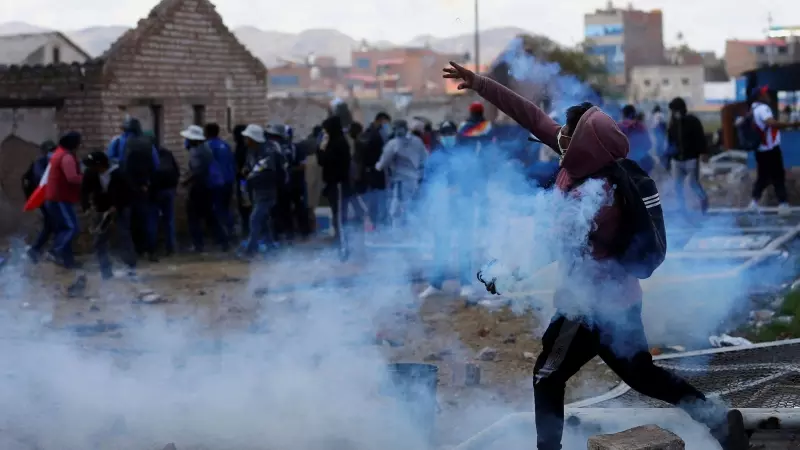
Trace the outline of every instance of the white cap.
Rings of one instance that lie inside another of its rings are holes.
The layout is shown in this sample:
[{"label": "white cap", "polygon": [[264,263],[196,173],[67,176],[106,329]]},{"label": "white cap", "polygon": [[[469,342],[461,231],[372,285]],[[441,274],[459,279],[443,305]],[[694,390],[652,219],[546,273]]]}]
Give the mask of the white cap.
[{"label": "white cap", "polygon": [[264,134],[264,130],[261,126],[253,124],[249,124],[242,133],[242,136],[249,138],[258,143],[262,143],[266,142],[265,136]]},{"label": "white cap", "polygon": [[185,130],[179,134],[184,138],[193,141],[204,141],[205,137],[203,128],[197,125],[191,125]]}]

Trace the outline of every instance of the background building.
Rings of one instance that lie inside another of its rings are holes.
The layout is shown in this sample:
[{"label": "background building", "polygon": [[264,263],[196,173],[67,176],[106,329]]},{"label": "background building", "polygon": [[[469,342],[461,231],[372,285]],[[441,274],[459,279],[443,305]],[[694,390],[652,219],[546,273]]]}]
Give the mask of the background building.
[{"label": "background building", "polygon": [[427,47],[408,47],[381,49],[364,47],[352,52],[352,66],[346,78],[348,86],[356,97],[369,98],[384,98],[400,94],[414,97],[434,95],[442,95],[446,93],[446,84],[441,75],[441,69],[451,60],[463,62],[465,55],[455,55],[439,53]]},{"label": "background building", "polygon": [[782,65],[800,62],[800,26],[785,27],[775,26],[769,29],[766,39],[758,40],[730,40],[726,41],[725,57],[728,76],[737,77],[748,71],[775,64]]},{"label": "background building", "polygon": [[636,104],[646,103],[667,103],[675,97],[683,97],[690,109],[699,107],[705,103],[704,80],[704,67],[700,65],[661,65],[657,66],[639,66],[632,68],[628,92],[629,101]]},{"label": "background building", "polygon": [[89,54],[60,32],[22,34],[0,36],[0,65],[42,65],[66,63],[85,63],[91,58]]},{"label": "background building", "polygon": [[612,83],[619,86],[626,84],[630,77],[631,69],[636,66],[646,65],[654,66],[663,64],[665,54],[663,40],[663,18],[661,10],[644,11],[616,8],[610,1],[607,8],[597,10],[584,16],[585,27],[586,51],[602,59],[605,64]]}]

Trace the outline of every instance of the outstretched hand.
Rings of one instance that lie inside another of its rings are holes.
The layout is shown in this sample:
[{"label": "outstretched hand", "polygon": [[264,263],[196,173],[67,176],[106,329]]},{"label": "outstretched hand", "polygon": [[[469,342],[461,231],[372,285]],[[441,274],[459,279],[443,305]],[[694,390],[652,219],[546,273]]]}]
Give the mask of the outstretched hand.
[{"label": "outstretched hand", "polygon": [[450,67],[445,67],[443,70],[443,78],[448,79],[460,80],[461,82],[457,87],[458,90],[473,89],[476,76],[475,73],[452,61],[449,61]]}]

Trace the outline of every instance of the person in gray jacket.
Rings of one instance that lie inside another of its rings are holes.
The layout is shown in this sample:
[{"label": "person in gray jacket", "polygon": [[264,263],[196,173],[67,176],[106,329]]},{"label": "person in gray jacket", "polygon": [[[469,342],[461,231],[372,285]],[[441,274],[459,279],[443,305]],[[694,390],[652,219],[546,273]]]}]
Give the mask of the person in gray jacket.
[{"label": "person in gray jacket", "polygon": [[224,180],[220,167],[214,158],[212,150],[205,142],[204,130],[201,126],[193,125],[180,133],[185,140],[185,147],[189,152],[189,176],[182,184],[188,188],[187,215],[194,251],[201,253],[204,251],[203,222],[210,224],[214,235],[223,252],[228,251],[228,238],[224,228],[222,217],[216,209]]},{"label": "person in gray jacket", "polygon": [[399,120],[394,123],[394,137],[385,146],[382,155],[375,167],[379,172],[387,169],[391,195],[390,206],[390,214],[395,225],[399,223],[404,212],[408,210],[409,203],[415,196],[422,178],[423,170],[428,153],[423,141],[417,136],[410,132],[408,124],[405,120]]},{"label": "person in gray jacket", "polygon": [[270,213],[277,201],[279,183],[282,171],[280,160],[280,148],[275,142],[266,140],[264,129],[260,126],[252,124],[246,127],[242,134],[248,149],[245,167],[242,174],[246,179],[248,188],[251,194],[253,208],[250,215],[249,234],[243,257],[252,257],[257,253],[261,239],[264,238],[268,243],[272,243],[272,235],[270,229],[271,218]]}]

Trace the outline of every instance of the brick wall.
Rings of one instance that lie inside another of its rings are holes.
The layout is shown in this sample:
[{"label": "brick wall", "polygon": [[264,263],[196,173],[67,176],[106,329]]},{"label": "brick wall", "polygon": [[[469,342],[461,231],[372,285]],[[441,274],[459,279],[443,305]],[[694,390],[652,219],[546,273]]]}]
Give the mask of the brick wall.
[{"label": "brick wall", "polygon": [[[109,139],[117,133],[126,113],[150,116],[148,103],[159,104],[163,110],[160,125],[162,144],[173,150],[181,149],[183,140],[178,133],[193,122],[195,105],[202,105],[204,109],[204,122],[218,122],[225,134],[229,107],[232,125],[239,123],[263,123],[267,115],[266,96],[266,70],[235,38],[227,29],[211,3],[205,0],[166,0],[156,7],[147,19],[140,22],[135,33],[128,33],[112,46],[112,55],[106,63],[112,76],[102,96],[99,126],[105,139]],[[176,151],[176,156],[185,163],[186,152]]]}]

